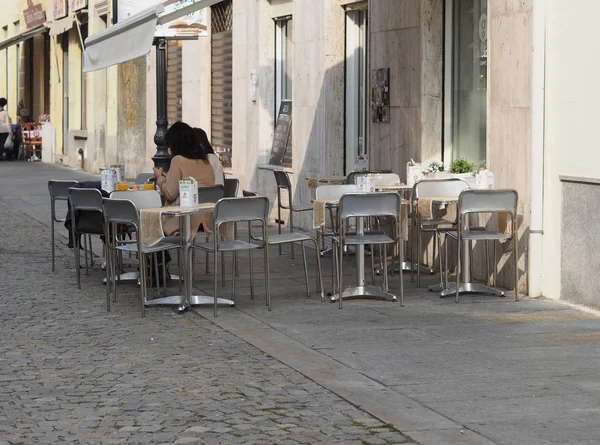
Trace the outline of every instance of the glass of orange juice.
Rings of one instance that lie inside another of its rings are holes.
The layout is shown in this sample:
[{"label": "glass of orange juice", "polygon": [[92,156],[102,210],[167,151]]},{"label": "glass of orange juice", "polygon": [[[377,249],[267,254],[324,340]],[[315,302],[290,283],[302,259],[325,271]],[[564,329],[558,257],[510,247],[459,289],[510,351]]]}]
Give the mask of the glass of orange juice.
[{"label": "glass of orange juice", "polygon": [[155,184],[153,183],[144,183],[143,187],[145,191],[146,190],[155,190]]},{"label": "glass of orange juice", "polygon": [[118,183],[117,186],[117,190],[122,191],[127,191],[129,187],[128,184],[129,183]]}]

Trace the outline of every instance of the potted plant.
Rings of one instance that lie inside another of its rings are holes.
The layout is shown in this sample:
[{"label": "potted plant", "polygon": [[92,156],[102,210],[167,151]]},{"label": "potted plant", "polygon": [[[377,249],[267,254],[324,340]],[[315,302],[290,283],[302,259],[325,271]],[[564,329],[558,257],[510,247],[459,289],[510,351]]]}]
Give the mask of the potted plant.
[{"label": "potted plant", "polygon": [[453,177],[464,179],[466,179],[473,176],[474,163],[469,161],[463,157],[455,159],[450,163],[449,171]]},{"label": "potted plant", "polygon": [[424,176],[429,179],[438,179],[446,176],[447,175],[444,171],[444,166],[442,162],[436,161],[432,161],[424,171]]}]

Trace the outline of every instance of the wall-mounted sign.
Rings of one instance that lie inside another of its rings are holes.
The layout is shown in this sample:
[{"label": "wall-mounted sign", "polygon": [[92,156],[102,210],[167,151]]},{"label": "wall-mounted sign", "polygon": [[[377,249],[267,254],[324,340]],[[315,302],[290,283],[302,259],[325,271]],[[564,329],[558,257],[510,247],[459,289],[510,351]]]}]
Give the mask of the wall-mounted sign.
[{"label": "wall-mounted sign", "polygon": [[389,68],[372,69],[371,90],[372,120],[374,122],[390,122],[389,72],[390,73]]},{"label": "wall-mounted sign", "polygon": [[23,12],[27,30],[28,29],[33,28],[37,26],[42,25],[46,22],[46,16],[41,4],[36,4],[34,5],[32,0],[27,0],[28,7]]},{"label": "wall-mounted sign", "polygon": [[67,0],[53,0],[53,18],[56,20],[65,17],[67,14]]},{"label": "wall-mounted sign", "polygon": [[71,0],[70,7],[71,11],[77,11],[83,9],[87,7],[87,0]]}]

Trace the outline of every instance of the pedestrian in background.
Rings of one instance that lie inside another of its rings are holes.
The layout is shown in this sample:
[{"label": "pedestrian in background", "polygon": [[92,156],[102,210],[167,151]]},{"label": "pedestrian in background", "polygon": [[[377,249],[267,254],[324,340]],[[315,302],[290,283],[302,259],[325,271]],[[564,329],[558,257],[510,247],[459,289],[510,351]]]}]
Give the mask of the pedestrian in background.
[{"label": "pedestrian in background", "polygon": [[8,113],[5,109],[7,102],[6,98],[0,98],[0,160],[3,160],[4,156],[12,158],[13,156],[12,151],[9,153],[4,147],[7,138],[11,136],[11,132],[12,126],[10,117]]}]

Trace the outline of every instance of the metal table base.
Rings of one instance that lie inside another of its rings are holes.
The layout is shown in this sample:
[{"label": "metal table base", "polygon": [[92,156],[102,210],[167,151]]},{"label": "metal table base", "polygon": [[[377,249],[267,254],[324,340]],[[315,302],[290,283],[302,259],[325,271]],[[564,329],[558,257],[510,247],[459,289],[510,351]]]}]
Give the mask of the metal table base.
[{"label": "metal table base", "polygon": [[[139,284],[139,278],[140,276],[138,271],[133,271],[131,272],[127,272],[120,274],[117,278],[117,282],[127,282],[134,281],[138,282],[138,286]],[[177,281],[181,278],[177,275],[170,275],[170,280],[173,280]],[[106,285],[106,278],[103,278],[102,283],[104,285]]]},{"label": "metal table base", "polygon": [[[214,306],[214,297],[205,295],[191,295],[189,301],[189,305],[186,301],[186,295],[176,295],[174,296],[170,296],[149,300],[145,304],[146,307],[163,306],[176,306],[179,313],[185,312],[187,310],[192,306]],[[233,307],[236,304],[231,300],[221,298],[217,298],[217,304]]]},{"label": "metal table base", "polygon": [[[361,299],[365,299],[382,300],[396,302],[398,297],[384,290],[377,286],[371,285],[364,285],[362,286],[354,286],[346,288],[342,293],[342,300]],[[335,302],[339,300],[339,292],[330,297],[330,302]]]},{"label": "metal table base", "polygon": [[[493,287],[482,284],[468,282],[466,283],[461,282],[459,288],[459,293],[476,293],[491,294],[497,296],[504,297],[505,295],[504,291]],[[449,288],[442,290],[440,294],[440,297],[444,298],[448,296],[456,295],[456,283],[449,285]]]}]

